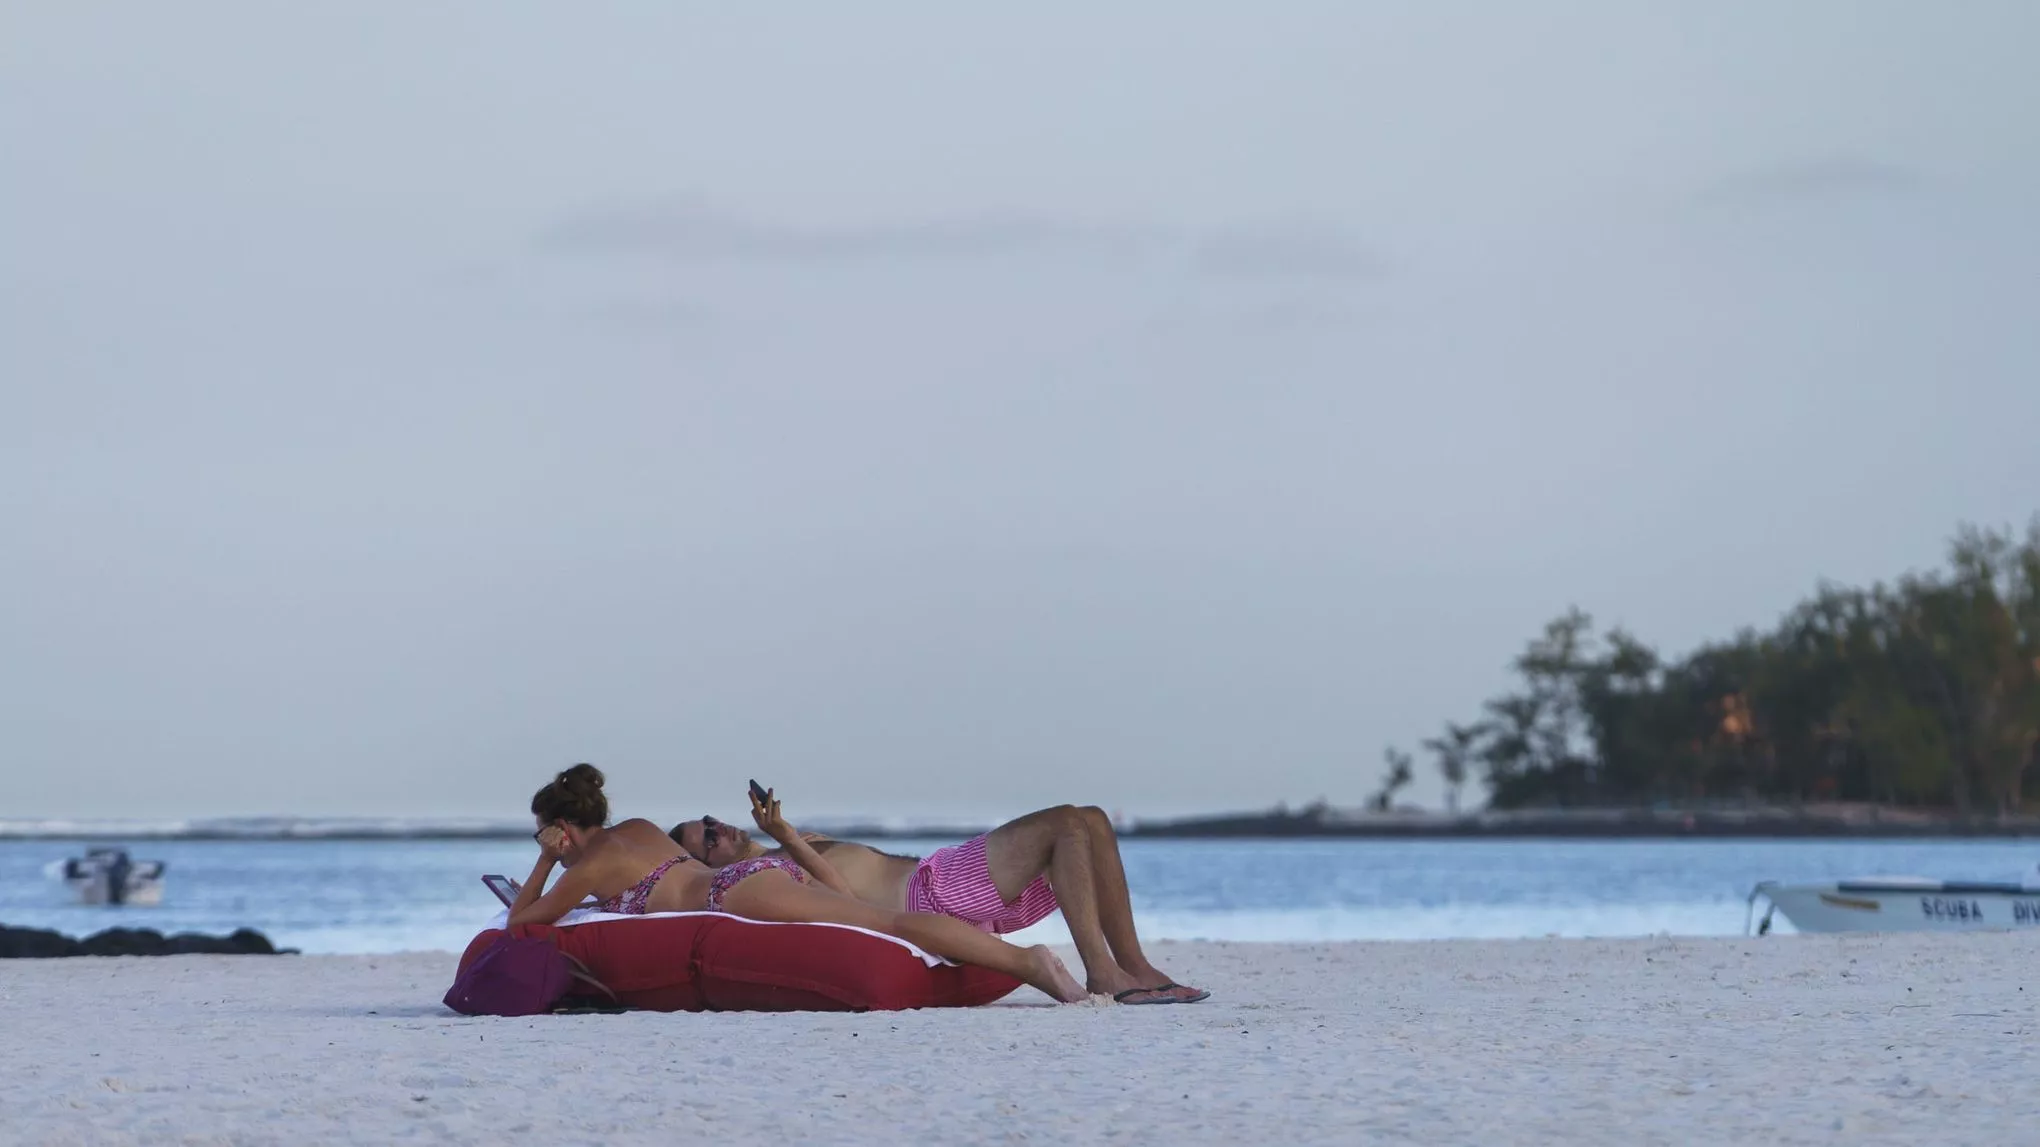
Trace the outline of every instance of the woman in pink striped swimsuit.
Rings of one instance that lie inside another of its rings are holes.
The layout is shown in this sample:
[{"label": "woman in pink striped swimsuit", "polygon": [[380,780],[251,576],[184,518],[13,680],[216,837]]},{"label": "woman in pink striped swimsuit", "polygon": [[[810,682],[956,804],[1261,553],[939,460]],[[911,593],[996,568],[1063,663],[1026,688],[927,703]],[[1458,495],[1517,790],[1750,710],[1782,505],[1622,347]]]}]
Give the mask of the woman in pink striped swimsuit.
[{"label": "woman in pink striped swimsuit", "polygon": [[[510,925],[553,924],[592,895],[601,910],[630,914],[714,910],[765,921],[849,924],[901,938],[935,955],[1004,972],[1065,1003],[1085,1000],[1085,990],[1046,946],[1018,947],[943,915],[880,910],[855,899],[840,874],[784,822],[776,799],[752,800],[757,826],[787,847],[787,856],[758,859],[713,870],[680,851],[667,834],[649,821],[634,818],[610,826],[601,771],[582,763],[563,772],[532,798],[540,856],[509,912]],[[563,868],[549,890],[545,886],[555,867]]]}]

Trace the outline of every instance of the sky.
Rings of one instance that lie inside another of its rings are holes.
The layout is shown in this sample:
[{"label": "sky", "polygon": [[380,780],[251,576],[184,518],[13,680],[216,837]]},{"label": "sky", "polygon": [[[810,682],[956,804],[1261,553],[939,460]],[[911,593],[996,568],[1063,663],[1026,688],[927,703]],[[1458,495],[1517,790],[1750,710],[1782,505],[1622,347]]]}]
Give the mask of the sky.
[{"label": "sky", "polygon": [[[789,815],[996,818],[1068,801],[1146,817],[1367,797],[1383,754],[1474,715],[1541,624],[1573,604],[1672,653],[1775,619],[1824,578],[1862,584],[1937,564],[1958,522],[2021,526],[2040,506],[2040,70],[2040,7],[2025,3],[1750,2],[1064,3],[272,5],[0,4],[0,816],[524,816],[532,790],[577,760],[605,768],[617,816],[741,815],[748,777],[776,787]],[[1424,763],[1412,799],[1440,799]]]}]

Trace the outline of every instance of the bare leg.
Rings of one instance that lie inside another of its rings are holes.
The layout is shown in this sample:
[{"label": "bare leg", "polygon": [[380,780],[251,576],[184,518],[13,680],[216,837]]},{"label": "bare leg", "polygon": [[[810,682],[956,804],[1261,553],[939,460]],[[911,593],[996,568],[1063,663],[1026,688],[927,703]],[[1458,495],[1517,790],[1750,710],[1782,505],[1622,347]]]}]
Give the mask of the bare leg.
[{"label": "bare leg", "polygon": [[1115,832],[1103,811],[1092,805],[1079,809],[1087,829],[1095,875],[1097,909],[1102,930],[1117,963],[1149,986],[1157,986],[1169,980],[1146,960],[1135,931],[1128,888]]},{"label": "bare leg", "polygon": [[[1157,988],[1172,983],[1171,979],[1148,961],[1143,952],[1135,929],[1129,891],[1114,829],[1105,813],[1094,805],[1079,809],[1088,830],[1090,856],[1094,870],[1096,909],[1102,930],[1116,963],[1144,986]],[[1178,993],[1185,996],[1201,994],[1195,988]]]},{"label": "bare leg", "polygon": [[1023,949],[948,916],[888,911],[820,887],[799,883],[783,871],[767,870],[742,879],[724,895],[723,907],[732,914],[765,921],[837,923],[854,925],[904,939],[936,955],[986,967],[1018,978],[1063,1003],[1081,1002],[1087,997],[1084,989],[1044,944]]},{"label": "bare leg", "polygon": [[986,839],[986,854],[990,875],[1002,899],[1012,903],[1036,877],[1046,873],[1086,972],[1086,985],[1092,993],[1119,995],[1149,986],[1115,961],[1101,924],[1088,818],[1077,809],[1067,805],[1034,812],[993,830]]}]

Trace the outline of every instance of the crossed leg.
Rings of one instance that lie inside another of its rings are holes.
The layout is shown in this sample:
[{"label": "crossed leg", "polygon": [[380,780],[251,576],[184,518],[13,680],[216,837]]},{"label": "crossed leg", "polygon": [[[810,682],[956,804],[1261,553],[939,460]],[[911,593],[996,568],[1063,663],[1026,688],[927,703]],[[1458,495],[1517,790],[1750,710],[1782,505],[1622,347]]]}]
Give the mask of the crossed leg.
[{"label": "crossed leg", "polygon": [[1135,929],[1126,880],[1115,833],[1102,809],[1064,805],[1025,815],[992,831],[986,838],[986,858],[994,886],[1005,901],[1013,903],[1036,877],[1046,874],[1085,969],[1087,990],[1129,1001],[1168,1002],[1154,997],[1165,995],[1182,1000],[1205,998],[1202,992],[1176,985],[1145,958]]}]

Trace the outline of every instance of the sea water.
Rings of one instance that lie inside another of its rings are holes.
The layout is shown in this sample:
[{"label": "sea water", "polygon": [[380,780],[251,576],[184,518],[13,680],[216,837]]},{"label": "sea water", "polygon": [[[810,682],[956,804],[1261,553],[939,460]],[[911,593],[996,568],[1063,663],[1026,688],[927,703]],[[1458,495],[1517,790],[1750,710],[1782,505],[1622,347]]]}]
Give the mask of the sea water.
[{"label": "sea water", "polygon": [[[1138,926],[1143,938],[1275,941],[1741,934],[1750,887],[1758,880],[1808,881],[1868,875],[1912,874],[1944,879],[2017,879],[2040,858],[2040,841],[1912,840],[1412,840],[1286,840],[1127,840],[1121,845]],[[478,879],[484,872],[526,877],[536,850],[525,840],[175,840],[130,842],[133,858],[167,861],[166,895],[160,907],[82,907],[44,868],[86,849],[84,841],[0,840],[0,924],[51,928],[77,936],[115,926],[221,933],[248,926],[308,954],[460,949],[500,906]],[[1068,938],[1058,916],[1011,938],[1058,943]],[[887,851],[920,855],[951,840],[875,841]]]}]

